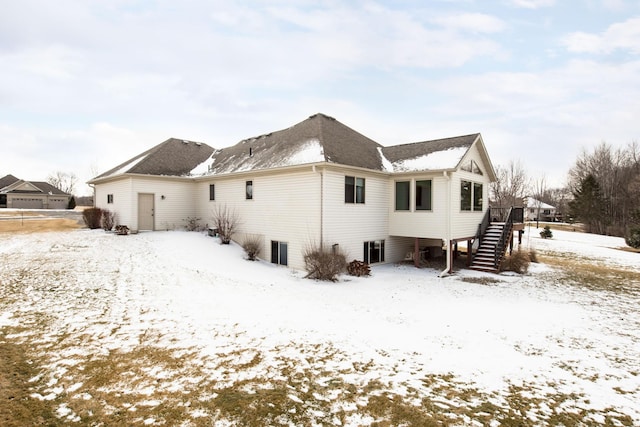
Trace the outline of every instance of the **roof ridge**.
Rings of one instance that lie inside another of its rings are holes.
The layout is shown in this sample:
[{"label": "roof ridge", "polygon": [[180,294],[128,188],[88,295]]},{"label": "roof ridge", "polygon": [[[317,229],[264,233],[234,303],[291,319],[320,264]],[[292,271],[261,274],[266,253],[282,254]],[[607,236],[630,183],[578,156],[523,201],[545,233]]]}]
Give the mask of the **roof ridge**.
[{"label": "roof ridge", "polygon": [[475,132],[477,133],[473,133],[462,135],[460,135],[449,137],[432,139],[412,142],[399,144],[394,145],[385,147],[385,148],[390,147],[395,147],[406,146],[416,144],[421,144],[429,142],[442,141],[457,139],[463,138],[467,138],[473,136],[477,137],[482,134],[479,132]]}]

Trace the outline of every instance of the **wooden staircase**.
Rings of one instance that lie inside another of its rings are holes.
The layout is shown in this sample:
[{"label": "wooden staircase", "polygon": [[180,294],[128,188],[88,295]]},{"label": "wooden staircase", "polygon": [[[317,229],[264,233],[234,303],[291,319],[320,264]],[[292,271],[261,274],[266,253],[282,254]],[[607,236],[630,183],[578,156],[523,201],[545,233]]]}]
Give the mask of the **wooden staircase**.
[{"label": "wooden staircase", "polygon": [[491,222],[481,237],[479,246],[471,262],[470,268],[474,270],[497,273],[499,271],[499,267],[506,252],[507,246],[506,242],[512,238],[512,224],[501,222]]}]

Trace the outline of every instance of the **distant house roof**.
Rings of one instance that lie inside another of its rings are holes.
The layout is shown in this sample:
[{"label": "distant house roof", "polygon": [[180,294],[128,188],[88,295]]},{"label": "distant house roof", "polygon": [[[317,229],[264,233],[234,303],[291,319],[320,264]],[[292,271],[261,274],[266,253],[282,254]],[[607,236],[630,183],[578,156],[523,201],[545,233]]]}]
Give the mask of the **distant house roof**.
[{"label": "distant house roof", "polygon": [[527,205],[525,206],[528,208],[538,208],[538,207],[542,209],[556,209],[556,207],[543,202],[536,199],[532,197],[527,197],[526,200]]},{"label": "distant house roof", "polygon": [[0,178],[0,191],[12,184],[20,180],[18,178],[10,174]]},{"label": "distant house roof", "polygon": [[382,170],[382,163],[378,150],[381,145],[329,116],[318,113],[299,123],[286,129],[243,140],[233,146],[216,151],[213,156],[213,162],[210,173],[214,174],[238,172],[321,162],[326,162],[377,170]]},{"label": "distant house roof", "polygon": [[70,195],[47,182],[39,181],[27,181],[19,179],[12,175],[7,175],[0,179],[0,193],[12,193],[35,194],[45,194],[66,195]]},{"label": "distant house roof", "polygon": [[94,178],[90,181],[126,173],[131,173],[153,175],[182,176],[188,175],[196,168],[204,162],[208,161],[215,149],[204,143],[196,142],[173,138],[171,138],[163,142]]}]

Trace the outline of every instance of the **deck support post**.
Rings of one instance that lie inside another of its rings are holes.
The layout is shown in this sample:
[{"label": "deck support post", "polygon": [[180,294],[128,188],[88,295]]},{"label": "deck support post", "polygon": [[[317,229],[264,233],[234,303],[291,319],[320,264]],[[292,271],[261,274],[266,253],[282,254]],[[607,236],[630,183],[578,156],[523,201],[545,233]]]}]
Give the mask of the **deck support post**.
[{"label": "deck support post", "polygon": [[414,266],[417,268],[421,267],[420,266],[420,261],[419,242],[419,238],[415,238],[414,249],[413,260],[414,258]]},{"label": "deck support post", "polygon": [[473,240],[469,239],[467,241],[467,263],[466,261],[467,267],[469,267],[471,266],[472,256],[472,241]]}]

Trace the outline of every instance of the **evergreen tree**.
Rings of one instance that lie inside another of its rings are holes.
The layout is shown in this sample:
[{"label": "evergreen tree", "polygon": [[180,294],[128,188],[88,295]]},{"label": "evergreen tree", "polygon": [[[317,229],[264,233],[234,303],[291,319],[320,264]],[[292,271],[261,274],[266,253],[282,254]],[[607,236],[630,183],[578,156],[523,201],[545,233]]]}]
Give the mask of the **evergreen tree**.
[{"label": "evergreen tree", "polygon": [[605,230],[606,222],[606,201],[603,195],[599,184],[593,175],[591,173],[581,180],[578,186],[573,192],[574,200],[569,203],[572,216],[576,219],[584,223],[588,232],[603,234]]}]

